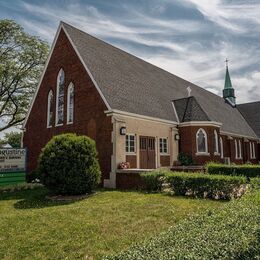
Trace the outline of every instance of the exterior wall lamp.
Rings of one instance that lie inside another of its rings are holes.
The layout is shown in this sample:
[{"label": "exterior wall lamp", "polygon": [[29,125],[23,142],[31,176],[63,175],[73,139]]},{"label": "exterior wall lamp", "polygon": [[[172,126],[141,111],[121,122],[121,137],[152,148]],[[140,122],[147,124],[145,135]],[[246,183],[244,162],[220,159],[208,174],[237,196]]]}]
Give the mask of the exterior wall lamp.
[{"label": "exterior wall lamp", "polygon": [[126,135],[126,127],[121,127],[120,130],[120,135]]},{"label": "exterior wall lamp", "polygon": [[175,139],[176,141],[180,140],[180,135],[179,134],[175,134]]}]

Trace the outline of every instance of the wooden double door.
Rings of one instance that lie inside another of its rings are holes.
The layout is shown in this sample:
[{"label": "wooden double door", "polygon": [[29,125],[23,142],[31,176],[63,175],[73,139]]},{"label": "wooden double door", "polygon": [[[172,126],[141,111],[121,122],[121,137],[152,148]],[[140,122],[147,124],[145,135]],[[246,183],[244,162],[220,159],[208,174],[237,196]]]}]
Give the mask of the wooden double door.
[{"label": "wooden double door", "polygon": [[155,169],[156,167],[155,159],[156,155],[155,150],[155,139],[154,137],[144,136],[140,136],[139,144],[140,156],[140,168],[143,169]]}]

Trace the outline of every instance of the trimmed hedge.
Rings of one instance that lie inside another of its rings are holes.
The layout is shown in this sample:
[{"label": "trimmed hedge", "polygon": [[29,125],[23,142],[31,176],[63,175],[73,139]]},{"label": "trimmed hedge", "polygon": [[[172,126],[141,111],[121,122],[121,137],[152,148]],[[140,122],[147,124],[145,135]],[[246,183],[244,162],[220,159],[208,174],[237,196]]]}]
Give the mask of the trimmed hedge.
[{"label": "trimmed hedge", "polygon": [[157,171],[153,171],[145,173],[140,174],[141,178],[145,184],[145,189],[149,192],[160,192],[162,189],[163,184],[165,180],[165,178],[164,178],[167,173],[167,171],[165,170],[155,170]]},{"label": "trimmed hedge", "polygon": [[148,173],[144,173],[140,175],[145,184],[146,189],[150,192],[157,192],[165,189],[172,192],[176,195],[186,195],[194,197],[204,198],[219,199],[230,199],[240,197],[245,193],[247,187],[248,182],[246,178],[239,176],[211,175],[199,173],[192,173],[176,172],[162,171],[159,170]]},{"label": "trimmed hedge", "polygon": [[91,193],[100,181],[100,167],[98,162],[95,141],[86,136],[78,136],[74,134],[62,134],[53,137],[47,144],[42,151],[39,160],[38,168],[42,183],[52,192],[59,195],[77,195]]},{"label": "trimmed hedge", "polygon": [[248,164],[240,165],[228,165],[213,163],[208,163],[206,167],[207,169],[208,174],[215,174],[228,175],[237,176],[256,177],[260,177],[260,165],[252,165]]},{"label": "trimmed hedge", "polygon": [[260,229],[259,225],[260,207],[260,190],[252,194],[250,193],[241,199],[232,201],[219,208],[207,211],[191,217],[178,223],[176,226],[172,227],[167,231],[151,238],[140,244],[136,244],[126,251],[113,256],[107,256],[105,260],[122,260],[143,259],[147,260],[156,259],[166,260],[171,259],[252,259],[259,259],[260,253]]}]

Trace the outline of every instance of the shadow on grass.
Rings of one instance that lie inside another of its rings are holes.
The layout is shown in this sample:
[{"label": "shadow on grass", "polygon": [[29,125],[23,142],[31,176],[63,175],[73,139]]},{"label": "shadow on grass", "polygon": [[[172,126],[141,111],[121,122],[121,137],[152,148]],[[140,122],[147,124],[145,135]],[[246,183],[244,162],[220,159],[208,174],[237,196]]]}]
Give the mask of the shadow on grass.
[{"label": "shadow on grass", "polygon": [[46,198],[46,196],[50,194],[49,193],[47,189],[42,187],[39,187],[39,188],[24,190],[9,192],[5,192],[0,194],[0,201],[3,200],[19,200],[12,205],[16,209],[38,209],[42,208],[66,205],[72,204],[73,203],[77,201],[53,201]]}]

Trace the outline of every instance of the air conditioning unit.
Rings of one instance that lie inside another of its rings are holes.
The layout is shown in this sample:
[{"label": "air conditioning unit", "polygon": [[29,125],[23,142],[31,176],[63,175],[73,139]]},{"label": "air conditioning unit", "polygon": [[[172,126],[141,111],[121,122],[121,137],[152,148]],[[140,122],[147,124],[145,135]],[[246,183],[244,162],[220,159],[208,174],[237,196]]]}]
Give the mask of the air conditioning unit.
[{"label": "air conditioning unit", "polygon": [[230,157],[224,157],[224,164],[229,165],[230,165]]}]

